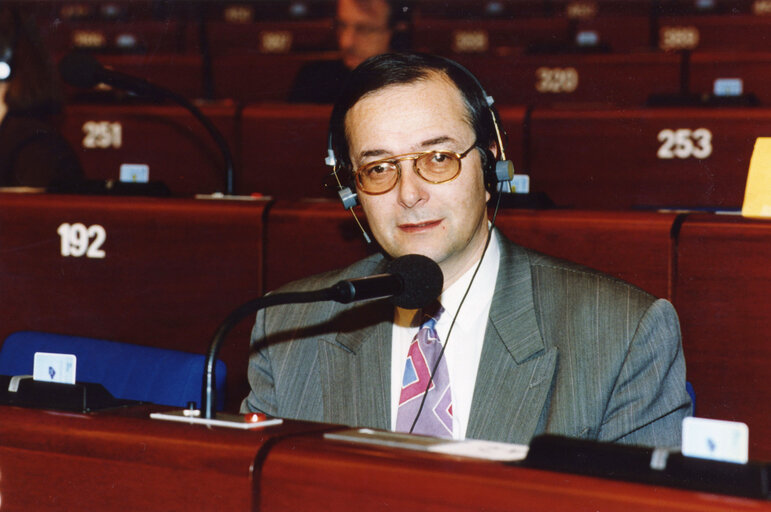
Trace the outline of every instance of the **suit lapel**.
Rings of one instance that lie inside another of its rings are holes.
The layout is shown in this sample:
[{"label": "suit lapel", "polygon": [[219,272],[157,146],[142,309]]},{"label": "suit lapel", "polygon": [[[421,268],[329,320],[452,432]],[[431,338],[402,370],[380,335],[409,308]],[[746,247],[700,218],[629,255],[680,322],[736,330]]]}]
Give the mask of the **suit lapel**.
[{"label": "suit lapel", "polygon": [[[323,397],[328,397],[323,403],[324,421],[385,429],[390,429],[390,376],[392,325],[395,307],[387,300],[376,300],[346,308],[333,320],[339,327],[335,338],[326,337],[319,340],[320,379]],[[372,273],[378,273],[377,267]]]},{"label": "suit lapel", "polygon": [[501,259],[498,278],[491,308],[473,398],[467,434],[469,438],[493,439],[526,444],[536,432],[547,402],[556,368],[557,348],[546,349],[538,325],[535,311],[532,278],[528,259],[523,250],[499,236],[501,247]]}]

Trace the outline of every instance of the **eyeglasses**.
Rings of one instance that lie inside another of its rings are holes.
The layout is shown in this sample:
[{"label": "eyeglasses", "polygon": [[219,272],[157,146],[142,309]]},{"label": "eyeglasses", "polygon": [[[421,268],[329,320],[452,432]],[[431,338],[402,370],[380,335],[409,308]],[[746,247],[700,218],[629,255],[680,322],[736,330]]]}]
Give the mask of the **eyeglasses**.
[{"label": "eyeglasses", "polygon": [[439,184],[451,181],[459,175],[461,170],[461,161],[476,145],[476,141],[472,146],[462,153],[443,150],[436,150],[406,154],[375,161],[365,164],[357,169],[354,174],[359,190],[367,194],[376,195],[387,193],[395,187],[401,176],[401,162],[405,160],[411,160],[415,162],[414,169],[417,175],[426,182],[433,184]]}]

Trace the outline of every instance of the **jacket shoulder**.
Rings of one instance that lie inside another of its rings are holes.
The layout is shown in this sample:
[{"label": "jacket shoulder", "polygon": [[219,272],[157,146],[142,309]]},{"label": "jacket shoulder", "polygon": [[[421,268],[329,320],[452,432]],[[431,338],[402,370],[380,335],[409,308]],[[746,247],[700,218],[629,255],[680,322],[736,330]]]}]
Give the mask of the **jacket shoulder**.
[{"label": "jacket shoulder", "polygon": [[638,296],[641,301],[652,302],[656,300],[654,296],[633,284],[593,268],[567,260],[547,255],[531,249],[522,248],[529,261],[530,267],[535,274],[534,279],[555,279],[568,280],[574,283],[584,283],[600,287],[608,293],[616,292]]}]

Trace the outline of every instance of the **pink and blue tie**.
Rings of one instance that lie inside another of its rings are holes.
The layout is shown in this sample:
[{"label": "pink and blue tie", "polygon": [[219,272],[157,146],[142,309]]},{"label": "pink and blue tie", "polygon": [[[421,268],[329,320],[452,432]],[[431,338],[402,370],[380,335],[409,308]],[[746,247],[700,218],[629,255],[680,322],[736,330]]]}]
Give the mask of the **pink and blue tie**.
[{"label": "pink and blue tie", "polygon": [[[444,310],[437,302],[434,308],[423,310],[424,321],[410,345],[403,378],[396,425],[396,430],[402,432],[410,432],[415,418],[419,414],[412,433],[445,438],[451,438],[453,432],[452,397],[446,360],[443,356],[438,366],[436,364],[442,349],[435,326]],[[428,392],[422,410],[419,409],[428,385]],[[435,373],[431,379],[431,372],[436,365]]]}]

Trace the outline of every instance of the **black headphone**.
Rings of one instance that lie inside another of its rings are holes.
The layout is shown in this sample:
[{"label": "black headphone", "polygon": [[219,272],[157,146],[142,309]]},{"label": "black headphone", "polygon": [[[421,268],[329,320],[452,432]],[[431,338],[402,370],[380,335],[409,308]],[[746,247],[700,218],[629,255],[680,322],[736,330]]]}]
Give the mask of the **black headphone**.
[{"label": "black headphone", "polygon": [[[498,114],[494,106],[494,99],[488,95],[477,78],[466,68],[454,61],[443,57],[439,57],[450,66],[456,68],[466,75],[475,83],[486,102],[495,132],[499,155],[497,160],[488,147],[479,147],[482,158],[482,166],[484,182],[486,190],[491,193],[501,188],[511,181],[514,175],[514,167],[512,162],[506,159],[502,133],[499,123]],[[346,211],[351,210],[357,223],[361,227],[355,213],[351,209],[358,204],[358,197],[356,192],[352,190],[350,186],[345,186],[341,180],[339,174],[341,167],[340,161],[335,154],[332,143],[332,129],[328,133],[328,140],[327,155],[325,159],[325,164],[331,167],[338,189],[338,194]],[[365,233],[368,243],[370,238]]]}]

